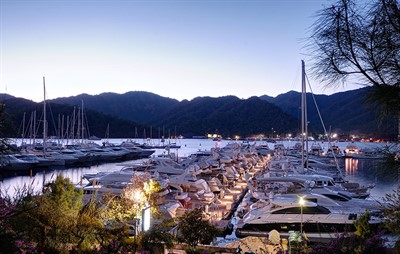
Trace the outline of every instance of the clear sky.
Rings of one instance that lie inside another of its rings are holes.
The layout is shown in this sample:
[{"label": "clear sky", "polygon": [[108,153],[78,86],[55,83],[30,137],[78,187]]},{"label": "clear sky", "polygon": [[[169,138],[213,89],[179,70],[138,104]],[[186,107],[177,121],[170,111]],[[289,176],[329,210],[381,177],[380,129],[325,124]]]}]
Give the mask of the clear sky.
[{"label": "clear sky", "polygon": [[[300,91],[300,61],[305,58],[304,39],[308,34],[308,29],[314,21],[315,12],[333,2],[322,0],[148,0],[0,0],[0,92],[36,101],[43,101],[42,76],[46,77],[47,98],[67,97],[85,93],[94,95],[106,92],[124,93],[130,91],[145,91],[180,100],[203,96],[217,97],[227,95],[233,95],[243,98],[265,95],[274,96],[292,90]],[[356,88],[348,86],[337,89],[326,89],[311,80],[314,92],[328,94]]]}]

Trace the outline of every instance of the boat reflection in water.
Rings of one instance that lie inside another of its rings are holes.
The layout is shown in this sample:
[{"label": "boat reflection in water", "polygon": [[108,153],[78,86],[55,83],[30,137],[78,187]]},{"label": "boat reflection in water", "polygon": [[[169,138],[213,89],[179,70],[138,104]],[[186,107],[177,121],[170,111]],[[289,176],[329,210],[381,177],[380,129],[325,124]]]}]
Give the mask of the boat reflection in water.
[{"label": "boat reflection in water", "polygon": [[357,175],[358,173],[358,169],[359,161],[358,159],[350,158],[345,158],[345,169],[346,175]]}]

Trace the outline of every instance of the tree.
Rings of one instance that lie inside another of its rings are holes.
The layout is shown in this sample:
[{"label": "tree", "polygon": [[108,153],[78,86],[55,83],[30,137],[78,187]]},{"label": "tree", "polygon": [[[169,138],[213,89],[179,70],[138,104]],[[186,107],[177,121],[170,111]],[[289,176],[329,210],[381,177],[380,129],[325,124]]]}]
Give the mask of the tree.
[{"label": "tree", "polygon": [[36,243],[31,240],[30,235],[23,232],[20,225],[24,226],[30,222],[22,219],[24,215],[37,207],[34,201],[35,194],[32,186],[24,186],[20,188],[17,188],[13,196],[9,195],[6,190],[0,190],[0,247],[1,245],[0,253],[36,253]]},{"label": "tree", "polygon": [[54,182],[48,184],[45,188],[42,195],[35,197],[36,207],[24,216],[24,221],[27,222],[25,226],[24,231],[30,234],[32,239],[36,242],[39,250],[46,253],[58,252],[59,253],[65,253],[72,246],[76,239],[72,232],[76,225],[77,218],[82,207],[82,191],[76,189],[69,179],[59,175]]},{"label": "tree", "polygon": [[216,237],[218,233],[218,229],[207,221],[203,220],[202,215],[202,211],[198,208],[196,208],[186,213],[179,219],[178,230],[179,232],[178,237],[178,241],[183,242],[188,244],[191,251],[194,251],[196,247],[199,243],[205,244],[209,244]]},{"label": "tree", "polygon": [[164,245],[168,249],[172,248],[174,244],[174,237],[170,232],[169,234],[168,230],[161,225],[153,225],[148,231],[143,234],[142,241],[142,246],[143,250],[152,251],[156,251],[162,252],[164,248]]},{"label": "tree", "polygon": [[[400,235],[400,187],[399,187],[395,190],[393,190],[393,193],[387,193],[383,199],[383,204],[385,219],[385,225],[388,230],[392,233],[398,236]],[[396,248],[400,253],[400,240],[397,240],[396,244]]]},{"label": "tree", "polygon": [[349,80],[360,80],[362,85],[375,87],[369,99],[382,106],[382,114],[392,113],[398,116],[399,138],[400,139],[400,15],[400,6],[397,0],[376,0],[371,4],[363,6],[356,5],[356,0],[340,0],[333,5],[318,12],[316,21],[311,28],[312,33],[309,38],[307,46],[311,53],[313,74],[327,85],[337,86],[340,80],[343,84]]},{"label": "tree", "polygon": [[15,150],[15,148],[11,146],[8,137],[5,136],[7,132],[9,129],[13,129],[6,116],[5,111],[5,104],[1,103],[0,104],[0,154],[3,154],[8,153],[11,151]]}]

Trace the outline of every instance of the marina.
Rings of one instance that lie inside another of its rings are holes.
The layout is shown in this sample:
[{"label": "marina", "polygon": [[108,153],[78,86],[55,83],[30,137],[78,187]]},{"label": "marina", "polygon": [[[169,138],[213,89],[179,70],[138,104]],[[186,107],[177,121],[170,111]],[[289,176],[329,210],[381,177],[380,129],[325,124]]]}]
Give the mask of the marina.
[{"label": "marina", "polygon": [[[323,241],[334,238],[336,233],[348,229],[354,230],[352,222],[368,209],[374,216],[369,223],[377,227],[381,222],[381,208],[378,204],[386,193],[390,193],[398,184],[398,179],[382,177],[379,159],[375,158],[362,159],[338,156],[337,161],[346,182],[335,182],[336,167],[332,160],[324,157],[325,152],[310,159],[309,169],[302,167],[301,158],[294,156],[293,148],[297,142],[291,141],[279,141],[275,143],[268,143],[264,141],[237,141],[227,140],[217,141],[201,139],[181,139],[178,144],[181,148],[167,149],[155,149],[151,154],[140,159],[101,162],[83,166],[51,166],[43,168],[2,172],[1,190],[11,195],[13,191],[28,185],[40,192],[44,184],[52,181],[60,174],[68,178],[89,197],[93,193],[100,195],[110,192],[119,196],[129,184],[131,178],[140,172],[149,174],[150,178],[159,182],[164,191],[159,193],[157,203],[167,217],[175,218],[192,209],[199,208],[203,210],[205,218],[224,231],[224,236],[217,238],[216,245],[223,246],[241,237],[252,236],[267,236],[271,230],[276,230],[286,239],[292,231],[304,231],[310,240]],[[358,146],[370,149],[380,149],[387,144],[357,142]],[[354,196],[349,187],[349,183],[363,190],[364,196]],[[328,151],[328,143],[318,142],[319,147],[324,151]],[[348,143],[344,142],[336,142],[338,148],[345,149]],[[122,139],[111,140],[110,144],[124,144]],[[300,206],[298,200],[302,196],[307,197],[307,201]],[[101,149],[102,141],[94,141],[99,143]]]},{"label": "marina", "polygon": [[[83,174],[102,172],[112,172],[122,168],[121,162],[104,162],[86,166],[77,165],[72,167],[58,166],[53,166],[46,168],[32,168],[24,170],[12,171],[7,171],[1,170],[0,176],[2,188],[12,188],[31,183],[33,180],[36,189],[40,190],[43,182],[48,182],[55,179],[56,174],[62,174],[70,179],[75,183],[79,182]],[[380,174],[380,160],[372,159],[341,158],[339,162],[348,181],[356,181],[363,185],[375,184],[374,188],[370,190],[372,197],[380,198],[393,189],[398,182],[392,177],[385,177],[384,173]],[[211,148],[224,146],[233,141],[225,140],[217,142],[206,139],[181,139],[177,142],[182,148],[170,150],[170,153],[178,154],[178,157],[185,157],[195,153],[209,153]],[[390,145],[385,143],[372,143],[358,142],[360,147],[367,147],[371,149],[378,149]],[[290,148],[294,147],[297,142],[293,141],[280,141],[290,154]],[[257,147],[274,147],[275,143],[269,143],[262,141],[253,141]],[[168,153],[165,149],[155,149],[152,156],[164,155]],[[111,139],[109,143],[119,144],[126,140],[123,139]],[[338,142],[337,144],[343,151],[349,142]],[[319,142],[324,149],[328,149],[328,142]],[[137,160],[128,160],[123,163],[127,164]],[[97,144],[102,145],[102,141],[95,141]]]},{"label": "marina", "polygon": [[0,139],[0,253],[171,254],[261,254],[400,253],[400,0],[342,1],[203,1],[60,1],[2,1],[0,11],[1,46]]}]

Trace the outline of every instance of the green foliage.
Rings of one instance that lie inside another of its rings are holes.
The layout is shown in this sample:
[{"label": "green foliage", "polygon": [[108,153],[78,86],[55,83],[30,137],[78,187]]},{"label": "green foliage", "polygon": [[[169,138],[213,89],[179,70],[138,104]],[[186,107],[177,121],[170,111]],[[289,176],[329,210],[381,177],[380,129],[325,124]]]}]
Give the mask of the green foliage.
[{"label": "green foliage", "polygon": [[396,181],[400,180],[400,147],[397,143],[393,145],[389,145],[384,147],[382,151],[384,155],[384,160],[381,161],[379,166],[380,170],[377,173],[377,175],[378,179],[382,179],[392,181]]},{"label": "green foliage", "polygon": [[[337,236],[337,238],[327,243],[322,243],[314,245],[309,252],[305,253],[314,254],[377,254],[375,253],[383,254],[387,254],[392,253],[391,250],[385,247],[385,241],[382,234],[377,234],[367,238],[362,238],[354,234],[342,234]],[[303,251],[299,253],[304,253]]]},{"label": "green foliage", "polygon": [[25,186],[17,189],[12,197],[2,189],[0,193],[0,253],[16,253],[26,251],[26,253],[35,253],[36,245],[35,243],[31,241],[30,235],[21,233],[21,229],[29,225],[30,221],[26,219],[24,215],[35,209],[36,205],[34,201],[34,197],[35,195],[31,186]]},{"label": "green foliage", "polygon": [[371,217],[370,213],[367,210],[362,216],[354,222],[356,229],[356,230],[355,234],[360,237],[360,238],[365,239],[372,236],[373,234],[373,232],[369,223],[369,221]]},{"label": "green foliage", "polygon": [[168,250],[172,248],[174,244],[174,236],[167,231],[167,229],[159,225],[153,225],[148,231],[143,234],[142,241],[142,249],[145,250],[152,251],[157,250],[161,251],[164,249],[164,245]]},{"label": "green foliage", "polygon": [[14,150],[13,149],[8,138],[11,136],[8,136],[9,130],[13,130],[12,123],[11,125],[10,120],[7,116],[5,112],[5,105],[6,104],[0,103],[0,154],[4,154]]},{"label": "green foliage", "polygon": [[202,215],[202,211],[197,208],[187,212],[179,219],[178,228],[178,241],[183,242],[188,244],[192,250],[200,243],[205,244],[210,244],[213,240],[218,234],[218,229],[207,221],[203,220]]},{"label": "green foliage", "polygon": [[399,236],[400,236],[400,187],[396,188],[398,189],[393,190],[393,193],[389,193],[385,194],[383,205],[385,218],[385,225],[388,230],[393,233]]},{"label": "green foliage", "polygon": [[100,201],[101,211],[99,217],[104,221],[127,222],[134,219],[136,216],[137,210],[135,209],[135,205],[134,201],[127,198],[110,194],[105,194]]},{"label": "green foliage", "polygon": [[[82,205],[82,192],[75,189],[74,185],[68,179],[58,176],[55,181],[46,185],[42,195],[34,194],[30,187],[17,192],[14,201],[0,192],[0,253],[112,253],[123,253],[134,252],[141,247],[143,235],[131,237],[132,231],[128,226],[128,222],[136,216],[135,209],[132,209],[132,201],[127,198],[123,199],[121,197],[107,196],[100,202],[95,194],[86,204]],[[158,229],[147,235],[147,243],[161,239],[170,247],[172,240],[165,234],[159,235],[161,230]],[[152,191],[158,190],[159,186],[145,182],[142,187],[147,186],[146,192],[151,198]],[[105,218],[116,223],[104,226]]]},{"label": "green foliage", "polygon": [[97,243],[97,238],[100,232],[104,231],[104,225],[99,218],[99,213],[100,209],[97,206],[96,201],[96,195],[94,195],[88,203],[82,207],[78,214],[76,218],[76,223],[75,227],[70,228],[72,234],[75,240],[72,240],[76,243],[76,247],[75,245],[73,249],[79,252],[84,250],[89,251],[93,249],[93,243]]},{"label": "green foliage", "polygon": [[48,184],[45,189],[43,195],[36,197],[37,207],[28,215],[33,222],[32,224],[33,228],[26,228],[34,233],[34,238],[38,243],[38,248],[43,251],[51,252],[53,251],[62,253],[67,252],[69,244],[74,241],[74,236],[71,230],[76,226],[77,218],[82,207],[82,192],[76,189],[69,179],[59,175],[54,182]]}]

